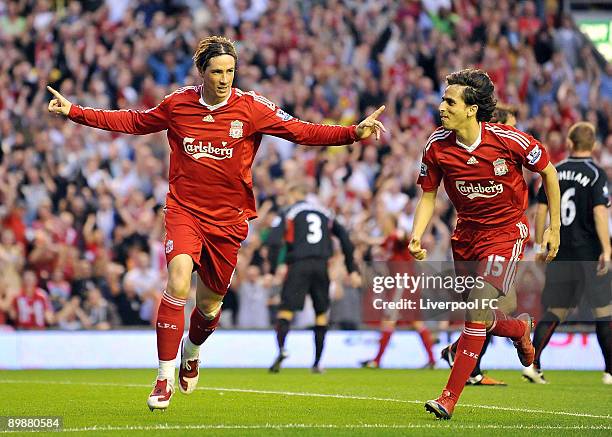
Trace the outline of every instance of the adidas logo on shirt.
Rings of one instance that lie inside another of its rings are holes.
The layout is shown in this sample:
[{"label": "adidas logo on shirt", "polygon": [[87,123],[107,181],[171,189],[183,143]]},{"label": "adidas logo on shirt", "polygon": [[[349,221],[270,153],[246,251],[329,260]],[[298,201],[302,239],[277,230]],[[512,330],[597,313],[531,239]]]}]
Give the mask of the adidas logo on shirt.
[{"label": "adidas logo on shirt", "polygon": [[209,114],[204,117],[203,117],[202,121],[209,122],[214,122],[214,117],[213,119],[212,115]]},{"label": "adidas logo on shirt", "polygon": [[467,160],[466,164],[471,164],[469,165],[477,164],[479,161],[473,156],[472,156]]}]

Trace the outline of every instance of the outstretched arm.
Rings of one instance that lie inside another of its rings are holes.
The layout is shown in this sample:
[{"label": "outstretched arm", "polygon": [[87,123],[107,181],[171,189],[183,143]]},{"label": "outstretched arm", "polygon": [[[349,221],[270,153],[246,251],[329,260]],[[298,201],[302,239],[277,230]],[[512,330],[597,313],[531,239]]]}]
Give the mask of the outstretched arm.
[{"label": "outstretched arm", "polygon": [[373,134],[378,140],[385,129],[384,125],[377,119],[386,107],[382,106],[357,125],[347,126],[314,124],[300,120],[288,114],[267,99],[254,93],[247,93],[253,96],[253,121],[255,130],[260,133],[280,137],[299,144],[315,146],[328,146],[345,145],[368,138]]},{"label": "outstretched arm", "polygon": [[106,110],[86,108],[73,104],[52,87],[47,86],[47,88],[54,98],[50,100],[48,107],[49,112],[65,116],[78,123],[89,126],[111,131],[139,135],[152,133],[167,129],[169,124],[169,111],[165,100],[159,105],[154,108],[145,111],[131,110]]}]

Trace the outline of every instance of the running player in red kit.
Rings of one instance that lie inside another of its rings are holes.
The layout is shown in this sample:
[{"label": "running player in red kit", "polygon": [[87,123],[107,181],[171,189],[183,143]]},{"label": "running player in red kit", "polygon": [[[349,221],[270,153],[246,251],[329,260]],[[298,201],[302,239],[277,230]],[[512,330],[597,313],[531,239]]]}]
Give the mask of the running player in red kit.
[{"label": "running player in red kit", "polygon": [[[389,229],[381,245],[386,256],[386,260],[390,271],[388,275],[402,274],[407,273],[414,276],[413,259],[408,250],[408,246],[410,239],[406,231],[398,227],[398,221],[396,217],[390,216],[382,229]],[[375,357],[361,362],[361,366],[365,368],[376,369],[380,368],[382,358],[391,340],[401,315],[399,309],[386,310],[380,324],[379,348]],[[435,359],[433,353],[434,342],[431,333],[422,320],[421,321],[413,311],[409,321],[410,325],[420,336],[428,360],[424,367],[433,369],[435,365]],[[404,294],[404,289],[399,288],[394,291],[392,301],[400,301]]]},{"label": "running player in red kit", "polygon": [[203,83],[197,86],[185,86],[165,97],[159,105],[146,111],[126,110],[114,111],[86,108],[71,103],[55,90],[48,88],[54,97],[49,104],[49,111],[66,116],[77,123],[112,131],[133,134],[145,134],[166,130],[170,147],[169,190],[166,201],[165,227],[166,231],[165,248],[168,267],[168,280],[158,312],[156,324],[159,369],[155,386],[147,401],[150,410],[167,408],[174,391],[175,360],[184,330],[183,308],[188,296],[192,271],[198,271],[196,307],[191,315],[189,333],[182,342],[179,384],[181,392],[188,394],[194,391],[199,377],[199,348],[218,325],[223,298],[230,284],[237,260],[238,250],[248,231],[248,221],[256,217],[251,168],[263,134],[274,135],[300,144],[328,146],[349,144],[373,135],[378,139],[385,126],[376,119],[385,108],[381,107],[359,124],[347,127],[311,124],[294,118],[262,96],[232,87],[238,57],[233,43],[227,37],[211,36],[200,41],[193,58]]},{"label": "running player in red kit", "polygon": [[426,410],[435,414],[437,418],[450,419],[459,397],[477,361],[487,334],[512,338],[523,366],[529,366],[534,360],[534,349],[530,339],[532,320],[527,314],[513,318],[500,311],[482,308],[482,303],[506,294],[512,288],[517,264],[529,235],[528,224],[525,214],[527,206],[527,187],[522,174],[522,167],[541,174],[549,202],[550,227],[546,230],[543,244],[548,247],[548,262],[553,259],[558,249],[560,240],[560,202],[559,187],[554,166],[550,163],[545,148],[532,137],[510,126],[488,122],[495,108],[494,85],[485,71],[468,69],[450,74],[446,79],[448,84],[439,107],[442,124],[430,137],[424,149],[419,179],[423,192],[416,210],[409,250],[419,260],[426,259],[426,250],[421,248],[421,238],[433,214],[437,189],[443,179],[446,191],[458,214],[457,226],[451,240],[453,256],[458,272],[463,270],[462,261],[478,261],[476,273],[484,279],[484,287],[472,288],[466,300],[479,306],[467,312],[465,326],[459,341],[456,358],[447,384],[440,397],[425,404]]}]

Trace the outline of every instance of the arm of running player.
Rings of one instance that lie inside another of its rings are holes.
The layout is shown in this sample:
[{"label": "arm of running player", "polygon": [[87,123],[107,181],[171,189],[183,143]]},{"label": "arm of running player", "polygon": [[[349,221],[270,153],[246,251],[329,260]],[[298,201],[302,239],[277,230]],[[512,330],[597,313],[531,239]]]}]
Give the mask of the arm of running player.
[{"label": "arm of running player", "polygon": [[543,237],[545,229],[547,216],[548,212],[548,205],[545,203],[538,203],[536,207],[535,224],[535,237],[536,261],[544,261],[546,256],[544,248],[542,245]]},{"label": "arm of running player", "polygon": [[542,183],[536,195],[537,207],[536,205],[535,226],[535,244],[534,248],[536,252],[535,257],[536,261],[543,262],[546,257],[545,248],[542,246],[543,236],[546,224],[548,211],[548,202],[545,190]]},{"label": "arm of running player", "polygon": [[334,219],[332,223],[331,233],[339,239],[344,257],[345,264],[350,276],[351,287],[358,288],[361,284],[361,279],[359,273],[356,269],[354,258],[354,247],[345,228]]},{"label": "arm of running player", "polygon": [[52,87],[47,86],[48,91],[55,97],[49,101],[48,111],[55,114],[63,115],[77,123],[110,131],[132,134],[147,134],[167,129],[169,124],[169,114],[167,100],[165,99],[158,106],[144,111],[134,110],[107,110],[88,108],[73,104]]},{"label": "arm of running player", "polygon": [[548,202],[549,219],[550,219],[549,227],[544,232],[542,242],[542,246],[549,249],[546,259],[546,263],[552,261],[555,257],[558,251],[560,243],[560,188],[555,167],[549,162],[547,166],[540,172],[542,179]]},{"label": "arm of running player", "polygon": [[418,260],[424,260],[427,255],[427,251],[421,247],[421,239],[434,213],[437,189],[430,191],[424,191],[421,196],[417,205],[413,222],[412,237],[409,246],[410,254]]},{"label": "arm of running player", "polygon": [[600,205],[595,206],[593,209],[596,232],[602,247],[602,252],[599,258],[599,262],[597,270],[597,275],[605,275],[608,271],[608,266],[610,262],[612,254],[612,250],[610,241],[608,209],[606,205]]}]

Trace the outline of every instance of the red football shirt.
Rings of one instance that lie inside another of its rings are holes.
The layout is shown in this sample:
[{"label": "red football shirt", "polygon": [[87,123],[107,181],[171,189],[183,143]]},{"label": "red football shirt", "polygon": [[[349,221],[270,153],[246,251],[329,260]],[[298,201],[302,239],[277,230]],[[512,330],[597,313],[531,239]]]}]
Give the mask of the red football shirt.
[{"label": "red football shirt", "polygon": [[523,166],[534,172],[542,171],[550,162],[545,147],[531,136],[509,126],[501,124],[482,122],[480,136],[472,146],[466,146],[457,141],[455,133],[440,127],[430,137],[425,147],[418,182],[425,191],[434,191],[443,179],[446,191],[458,214],[458,224],[483,228],[515,223],[522,217],[528,205],[528,189],[522,174]]},{"label": "red football shirt", "polygon": [[27,296],[25,292],[15,297],[13,304],[14,309],[17,315],[16,324],[18,328],[33,329],[41,329],[45,328],[45,312],[51,310],[51,306],[49,300],[45,291],[39,288],[38,287],[32,296]]},{"label": "red football shirt", "polygon": [[77,123],[108,130],[132,134],[145,134],[166,130],[171,152],[170,156],[168,206],[179,206],[188,209],[204,220],[221,225],[233,225],[256,216],[251,167],[263,134],[274,135],[300,144],[327,146],[350,144],[356,140],[356,126],[349,127],[311,124],[294,118],[265,98],[254,93],[233,88],[227,101],[213,106],[207,106],[201,96],[202,85],[183,87],[165,97],[159,105],[146,111],[128,110],[113,111],[84,108],[73,104],[68,117]]}]

